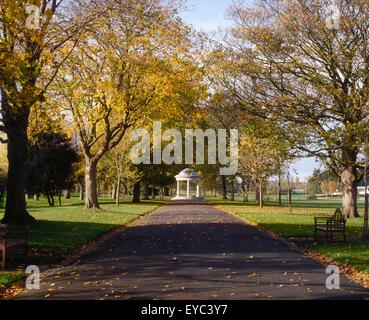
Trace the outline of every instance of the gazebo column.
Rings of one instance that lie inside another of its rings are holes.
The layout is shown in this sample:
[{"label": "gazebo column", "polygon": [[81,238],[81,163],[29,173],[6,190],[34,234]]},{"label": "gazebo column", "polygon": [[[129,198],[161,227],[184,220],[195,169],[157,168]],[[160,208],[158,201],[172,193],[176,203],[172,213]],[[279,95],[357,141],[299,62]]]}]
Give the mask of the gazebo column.
[{"label": "gazebo column", "polygon": [[200,198],[200,183],[198,180],[197,185],[197,190],[196,197],[199,198]]},{"label": "gazebo column", "polygon": [[180,181],[177,181],[177,196],[179,199],[180,195]]},{"label": "gazebo column", "polygon": [[190,180],[187,180],[187,198],[191,197],[190,196]]}]

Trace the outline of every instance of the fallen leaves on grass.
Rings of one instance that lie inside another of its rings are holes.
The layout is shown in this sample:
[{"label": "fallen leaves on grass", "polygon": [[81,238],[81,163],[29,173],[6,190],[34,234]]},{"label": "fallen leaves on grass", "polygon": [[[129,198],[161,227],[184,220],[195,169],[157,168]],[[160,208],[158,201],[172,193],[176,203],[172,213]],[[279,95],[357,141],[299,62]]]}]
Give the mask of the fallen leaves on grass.
[{"label": "fallen leaves on grass", "polygon": [[18,295],[23,291],[24,287],[24,282],[22,281],[20,281],[15,283],[9,287],[5,288],[1,288],[0,286],[0,299],[7,300],[8,300]]},{"label": "fallen leaves on grass", "polygon": [[322,254],[313,250],[307,250],[306,255],[315,260],[325,265],[336,265],[340,268],[340,272],[361,283],[362,286],[369,289],[369,275],[357,269],[351,265],[347,264],[339,263],[330,258],[329,258]]}]

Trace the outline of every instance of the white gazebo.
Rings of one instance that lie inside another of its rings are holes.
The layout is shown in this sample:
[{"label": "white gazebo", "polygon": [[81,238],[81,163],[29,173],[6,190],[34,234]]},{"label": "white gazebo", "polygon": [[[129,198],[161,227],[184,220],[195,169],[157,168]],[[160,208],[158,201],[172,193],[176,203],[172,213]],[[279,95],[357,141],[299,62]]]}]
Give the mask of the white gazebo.
[{"label": "white gazebo", "polygon": [[[173,200],[181,200],[192,199],[190,187],[191,182],[195,182],[196,184],[196,197],[194,198],[200,198],[200,184],[201,178],[197,172],[195,170],[191,169],[184,169],[175,177],[177,182],[177,195],[175,199]],[[181,196],[181,182],[186,182],[186,196]]]}]

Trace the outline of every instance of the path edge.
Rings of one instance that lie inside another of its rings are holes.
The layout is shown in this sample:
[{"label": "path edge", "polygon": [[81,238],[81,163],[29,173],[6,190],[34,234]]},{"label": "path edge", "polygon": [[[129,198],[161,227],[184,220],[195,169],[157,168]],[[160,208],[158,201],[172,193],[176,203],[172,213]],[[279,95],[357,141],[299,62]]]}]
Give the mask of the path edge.
[{"label": "path edge", "polygon": [[[167,206],[169,204],[160,203],[157,207],[144,213],[144,214],[138,216],[128,223],[114,228],[109,231],[76,249],[72,252],[65,258],[57,264],[53,266],[49,267],[40,273],[40,281],[56,273],[66,267],[75,265],[84,256],[96,252],[101,245],[117,236],[121,233],[127,230],[135,223],[136,223],[143,218],[153,213],[163,207]],[[22,281],[18,281],[12,284],[0,292],[0,300],[10,300],[21,293],[25,290],[24,285],[24,280]]]},{"label": "path edge", "polygon": [[274,239],[282,243],[294,251],[300,253],[316,262],[317,262],[326,267],[333,265],[339,267],[341,274],[345,275],[348,279],[366,289],[369,289],[369,276],[351,265],[338,262],[333,259],[326,256],[321,253],[310,248],[304,248],[298,245],[284,237],[268,229],[262,225],[252,221],[235,213],[219,207],[213,204],[209,204],[214,208],[219,210],[223,212],[237,217],[247,225],[254,227],[260,231],[268,235]]}]

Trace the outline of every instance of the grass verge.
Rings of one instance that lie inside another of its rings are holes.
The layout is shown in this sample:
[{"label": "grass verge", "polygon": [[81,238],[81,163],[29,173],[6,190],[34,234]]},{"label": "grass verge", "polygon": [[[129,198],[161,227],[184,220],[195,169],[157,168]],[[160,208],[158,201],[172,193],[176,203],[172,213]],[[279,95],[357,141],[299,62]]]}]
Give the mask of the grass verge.
[{"label": "grass verge", "polygon": [[253,204],[246,204],[242,202],[234,202],[215,199],[210,199],[210,202],[221,209],[235,214],[263,228],[290,240],[298,240],[308,245],[309,248],[341,264],[349,265],[362,272],[369,275],[369,242],[361,240],[364,222],[362,218],[349,220],[347,226],[347,231],[349,239],[349,244],[316,243],[312,240],[314,236],[314,216],[330,216],[334,213],[334,209],[340,206],[338,202],[329,201],[322,205],[321,201],[309,201],[305,200],[297,203],[291,214],[286,206],[278,206],[274,203],[268,204],[262,209]]},{"label": "grass verge", "polygon": [[[76,198],[67,200],[63,200],[63,206],[49,207],[45,199],[38,201],[28,200],[28,209],[30,214],[36,218],[36,223],[31,226],[29,238],[29,256],[26,260],[24,257],[9,260],[9,270],[4,271],[0,271],[0,289],[4,289],[13,283],[24,278],[24,265],[35,264],[47,265],[56,263],[75,250],[101,236],[115,229],[128,224],[134,220],[155,209],[163,202],[159,201],[147,201],[140,204],[131,204],[128,199],[123,201],[118,208],[111,199],[105,198],[100,199],[102,211],[89,211],[84,209],[83,203]],[[0,211],[0,220],[4,214]]]}]

